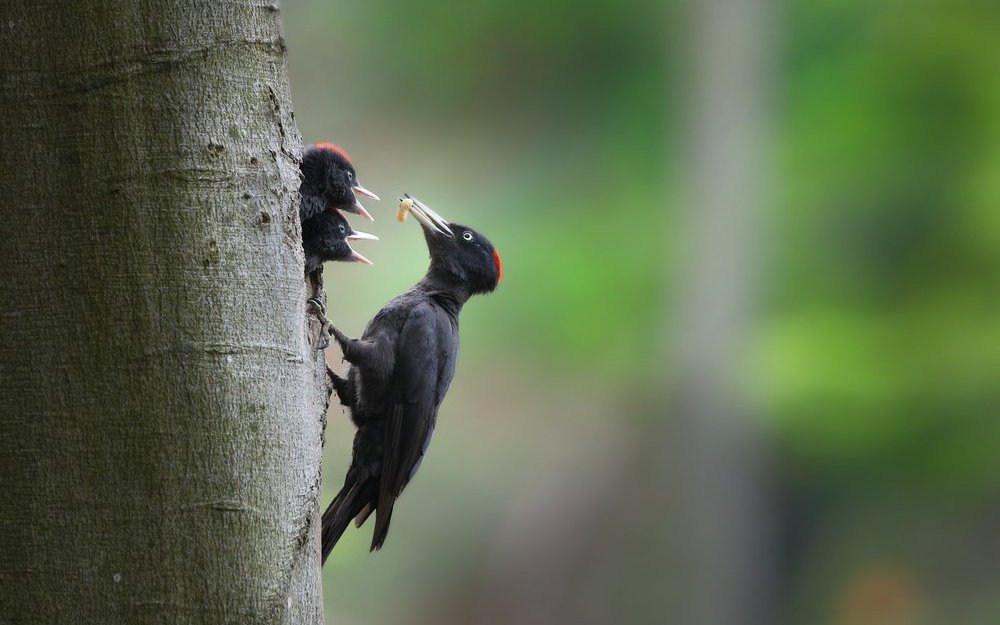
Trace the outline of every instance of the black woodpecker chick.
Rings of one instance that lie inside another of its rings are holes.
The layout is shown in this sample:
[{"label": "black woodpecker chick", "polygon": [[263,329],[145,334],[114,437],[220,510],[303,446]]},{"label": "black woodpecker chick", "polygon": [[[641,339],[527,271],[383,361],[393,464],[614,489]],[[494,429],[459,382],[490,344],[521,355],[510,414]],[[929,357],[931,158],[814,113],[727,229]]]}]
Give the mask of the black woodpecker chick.
[{"label": "black woodpecker chick", "polygon": [[350,247],[349,241],[358,239],[379,240],[376,236],[354,230],[340,212],[324,211],[308,219],[302,223],[303,248],[305,256],[305,273],[311,273],[319,269],[323,262],[332,261],[360,262],[371,265],[371,261]]},{"label": "black woodpecker chick", "polygon": [[350,339],[335,328],[330,328],[351,366],[345,379],[332,374],[340,402],[349,408],[357,429],[351,462],[343,487],[322,515],[322,555],[324,562],[352,519],[360,526],[373,511],[376,517],[371,550],[380,550],[386,538],[395,501],[417,470],[429,444],[439,408],[455,372],[459,344],[458,319],[463,305],[472,295],[494,291],[501,279],[501,259],[493,245],[481,234],[468,227],[448,222],[409,195],[410,211],[420,223],[430,254],[430,266],[425,276],[412,288],[387,303],[372,319],[360,339]]},{"label": "black woodpecker chick", "polygon": [[332,143],[320,143],[307,147],[303,155],[300,167],[302,174],[302,180],[300,186],[300,220],[304,222],[308,219],[325,211],[337,210],[361,215],[373,221],[371,216],[358,200],[356,195],[361,195],[378,200],[378,196],[362,186],[358,180],[357,173],[346,151]]},{"label": "black woodpecker chick", "polygon": [[[321,285],[320,267],[324,261],[356,261],[371,264],[369,260],[352,249],[348,243],[348,239],[378,239],[372,235],[353,231],[344,216],[346,211],[364,215],[369,219],[373,219],[356,198],[355,192],[377,199],[379,198],[359,184],[355,169],[346,151],[332,143],[320,143],[308,147],[305,151],[300,165],[302,180],[300,184],[300,214],[305,262],[305,271],[313,275],[317,292]],[[317,301],[316,306],[322,310],[322,305]]]}]

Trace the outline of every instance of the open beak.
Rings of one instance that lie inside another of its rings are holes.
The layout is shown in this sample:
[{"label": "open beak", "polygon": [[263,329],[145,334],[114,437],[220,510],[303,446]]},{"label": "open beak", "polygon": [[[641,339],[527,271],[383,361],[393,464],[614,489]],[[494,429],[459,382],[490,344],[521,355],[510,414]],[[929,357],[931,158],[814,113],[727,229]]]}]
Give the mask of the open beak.
[{"label": "open beak", "polygon": [[373,217],[368,212],[356,199],[355,203],[351,206],[347,208],[337,208],[338,212],[347,219],[349,213],[359,214],[366,218],[370,221],[374,221]]},{"label": "open beak", "polygon": [[412,204],[409,210],[420,223],[425,228],[439,233],[454,239],[454,235],[451,230],[447,221],[440,216],[421,202],[407,193],[404,193],[404,196],[400,200],[401,203],[404,199],[410,199]]},{"label": "open beak", "polygon": [[[378,196],[365,188],[359,184],[352,186],[352,191],[357,194],[376,200],[381,200]],[[370,221],[374,221],[373,217],[368,212],[360,202],[355,197],[355,201],[353,207],[359,214],[365,217]]]},{"label": "open beak", "polygon": [[359,184],[352,187],[352,191],[356,193],[375,200],[380,200],[379,196],[368,190]]},{"label": "open beak", "polygon": [[358,231],[354,231],[345,237],[347,239],[370,240],[380,240],[377,236],[367,233]]},{"label": "open beak", "polygon": [[353,206],[354,211],[366,218],[370,221],[374,221],[374,219],[361,203],[356,199]]},{"label": "open beak", "polygon": [[352,248],[351,249],[351,254],[350,258],[354,261],[363,263],[367,265],[373,265],[372,261],[371,261],[364,256],[359,253]]}]

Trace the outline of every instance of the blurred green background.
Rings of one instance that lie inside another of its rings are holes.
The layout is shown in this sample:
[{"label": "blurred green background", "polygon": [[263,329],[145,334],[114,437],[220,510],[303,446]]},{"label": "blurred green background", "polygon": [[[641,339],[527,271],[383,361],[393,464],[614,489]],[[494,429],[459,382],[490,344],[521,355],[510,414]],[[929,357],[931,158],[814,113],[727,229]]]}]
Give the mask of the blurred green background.
[{"label": "blurred green background", "polygon": [[[382,238],[355,246],[376,265],[326,265],[332,319],[355,336],[379,307],[422,276],[428,255],[416,224],[395,222],[395,197],[407,190],[449,219],[486,232],[504,257],[504,280],[496,293],[470,301],[462,315],[462,358],[427,459],[398,504],[385,551],[369,556],[370,527],[348,531],[323,571],[329,624],[577,623],[1000,624],[1000,102],[1000,3],[964,0],[752,2],[753,24],[718,30],[697,28],[695,3],[536,1],[532,3],[374,0],[364,3],[286,0],[283,10],[296,117],[306,143],[332,139],[350,151],[363,183],[384,198],[367,204],[377,222],[354,224]],[[353,428],[339,407],[333,407],[327,432],[324,503],[337,491],[347,464]],[[733,136],[752,175],[752,184],[703,170],[700,148],[718,141],[723,156]],[[697,201],[713,188],[713,179],[724,195],[713,210]],[[749,72],[739,64],[741,48],[760,56]],[[736,235],[725,230],[729,196]],[[701,210],[724,218],[699,224]]]}]

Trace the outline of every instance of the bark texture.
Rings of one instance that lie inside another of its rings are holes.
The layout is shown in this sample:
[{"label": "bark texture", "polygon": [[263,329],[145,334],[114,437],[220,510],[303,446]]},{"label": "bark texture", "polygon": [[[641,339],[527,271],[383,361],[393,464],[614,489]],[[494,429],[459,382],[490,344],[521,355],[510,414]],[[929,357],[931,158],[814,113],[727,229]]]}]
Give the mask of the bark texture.
[{"label": "bark texture", "polygon": [[319,468],[326,387],[322,354],[309,344],[317,326],[306,320],[297,202],[299,138],[289,104],[285,53],[277,6],[271,3],[96,0],[71,4],[54,0],[18,0],[5,6],[0,43],[2,165],[0,191],[8,207],[0,224],[0,270],[4,291],[0,320],[0,457],[4,461],[0,505],[0,619],[5,623],[322,623],[318,528]]}]

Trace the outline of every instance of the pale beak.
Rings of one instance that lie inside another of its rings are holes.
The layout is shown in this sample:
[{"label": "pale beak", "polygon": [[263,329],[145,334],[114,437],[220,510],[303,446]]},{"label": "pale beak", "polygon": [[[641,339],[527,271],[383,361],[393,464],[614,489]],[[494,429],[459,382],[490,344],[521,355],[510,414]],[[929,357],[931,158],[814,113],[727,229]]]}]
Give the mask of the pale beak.
[{"label": "pale beak", "polygon": [[372,261],[371,261],[356,251],[352,248],[351,252],[351,257],[354,261],[363,263],[369,265],[373,265]]},{"label": "pale beak", "polygon": [[353,207],[357,213],[368,219],[370,221],[374,221],[374,219],[361,203],[356,199],[355,200]]},{"label": "pale beak", "polygon": [[380,200],[379,196],[368,190],[359,184],[352,186],[352,190],[356,193],[375,200]]},{"label": "pale beak", "polygon": [[407,193],[404,193],[404,197],[399,199],[401,203],[404,199],[412,199],[412,205],[409,210],[422,225],[427,228],[454,239],[454,235],[451,230],[447,221],[435,212],[418,200]]},{"label": "pale beak", "polygon": [[358,231],[354,231],[345,237],[347,239],[373,240],[380,240],[377,236],[367,233]]}]

